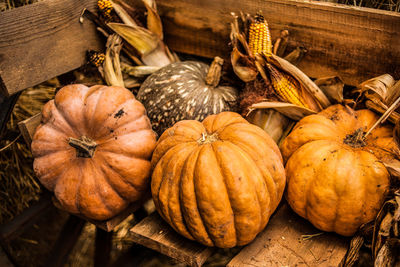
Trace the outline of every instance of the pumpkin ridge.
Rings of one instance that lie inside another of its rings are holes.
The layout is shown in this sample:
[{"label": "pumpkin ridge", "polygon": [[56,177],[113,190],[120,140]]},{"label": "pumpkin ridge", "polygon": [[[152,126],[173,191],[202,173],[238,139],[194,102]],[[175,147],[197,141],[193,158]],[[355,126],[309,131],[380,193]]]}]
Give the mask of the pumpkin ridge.
[{"label": "pumpkin ridge", "polygon": [[[217,159],[219,163],[218,166],[221,172],[229,199],[229,203],[234,202],[234,198],[232,190],[229,189],[226,175],[222,172],[221,165],[226,165],[223,163],[228,160],[221,155],[226,155],[226,150],[224,151],[219,151],[216,147],[218,143],[214,143],[213,148]],[[246,161],[254,163],[251,157],[246,155],[242,149],[238,147],[234,144],[230,142],[225,142],[221,145],[225,146],[225,149],[229,149],[231,153],[227,153],[229,155],[234,155],[235,159],[242,159],[240,160],[237,161],[243,163]],[[249,186],[253,190],[252,195],[255,195],[256,200],[258,209],[256,212],[251,212],[258,214],[259,223],[257,229],[258,230],[263,223],[262,210],[258,193],[255,187],[254,180],[246,176],[242,179],[246,179]],[[233,226],[234,226],[236,238],[236,245],[241,245],[243,241],[240,235],[247,235],[247,232],[240,231],[237,227],[242,226],[240,222],[235,210],[231,203],[231,208],[233,216],[234,222]],[[259,172],[261,178],[263,179],[262,172]],[[237,208],[239,215],[242,210],[238,209]],[[236,152],[235,149],[239,149]],[[234,178],[233,174],[231,178]],[[238,188],[233,188],[234,190]],[[231,170],[228,171],[231,172]],[[244,241],[247,242],[247,240]]]},{"label": "pumpkin ridge", "polygon": [[[179,193],[179,186],[183,170],[183,166],[178,166],[182,161],[186,160],[188,156],[192,153],[195,148],[195,144],[192,148],[190,147],[188,148],[186,144],[182,144],[181,148],[176,152],[177,155],[182,156],[182,158],[178,157],[173,163],[172,159],[167,166],[167,170],[168,169],[173,171],[172,177],[177,180],[175,184],[168,181],[168,201],[167,206],[169,213],[175,215],[171,217],[171,224],[177,232],[181,232],[184,236],[190,238],[194,239],[189,232],[185,223],[183,223],[184,220],[181,211],[181,207]],[[178,205],[178,209],[174,209],[172,203],[171,199],[173,199],[172,194],[176,195],[176,200],[177,200],[175,204]],[[169,169],[168,167],[171,161],[173,165]],[[177,192],[176,194],[174,191],[174,187]]]},{"label": "pumpkin ridge", "polygon": [[[172,219],[169,213],[169,205],[170,183],[169,179],[165,179],[167,176],[166,172],[164,170],[170,171],[169,167],[171,163],[174,164],[173,158],[169,155],[175,155],[173,154],[178,153],[182,146],[182,144],[181,144],[177,146],[174,146],[173,150],[171,150],[163,156],[164,159],[162,171],[162,176],[165,178],[161,180],[157,195],[159,199],[159,206],[160,212],[165,216],[163,216],[167,222],[171,224],[174,229],[175,230],[176,230],[172,222]],[[161,196],[165,196],[165,199],[160,197]]]},{"label": "pumpkin ridge", "polygon": [[[89,91],[85,96],[83,101],[84,105],[84,110],[83,115],[84,113],[85,126],[86,126],[90,125],[90,121],[94,121],[94,118],[98,111],[97,109],[101,95],[104,93],[104,90],[101,90],[101,93],[96,95],[96,102],[95,106],[91,115],[92,115],[90,119],[87,118],[87,102],[89,97],[93,95],[94,92],[98,91],[99,88],[103,88],[102,87],[98,87],[92,86]],[[95,134],[91,131],[93,131],[93,129],[87,129],[85,130],[89,133],[90,131],[90,135]]]},{"label": "pumpkin ridge", "polygon": [[[250,162],[255,166],[253,166],[259,173],[262,178],[263,182],[265,186],[266,192],[269,199],[268,203],[269,204],[265,206],[271,206],[272,203],[279,203],[279,198],[277,189],[278,185],[276,184],[274,179],[273,179],[269,169],[265,169],[268,173],[269,178],[272,180],[272,185],[273,183],[274,187],[271,191],[275,191],[276,199],[273,199],[272,196],[270,188],[269,189],[268,184],[266,181],[266,175],[264,175],[264,171],[260,169],[260,167],[256,163],[252,154],[248,152],[239,145],[229,140],[229,142],[235,149],[239,150],[244,157],[248,158],[249,162]],[[252,185],[255,190],[255,194],[257,199],[258,207],[259,205],[260,223],[258,228],[259,230],[263,229],[268,222],[270,217],[274,210],[272,209],[269,210],[267,218],[264,220],[262,217],[262,210],[264,210],[264,207],[261,207],[261,202],[259,194],[257,193],[256,186],[253,179],[248,179],[251,180]],[[237,143],[244,144],[240,142],[239,142]]]},{"label": "pumpkin ridge", "polygon": [[[99,164],[101,167],[99,171],[104,175],[104,178],[109,185],[119,196],[121,198],[127,201],[129,201],[129,199],[122,195],[117,188],[116,189],[114,183],[110,182],[109,176],[108,174],[104,172],[104,168],[105,168],[103,164]],[[120,180],[128,186],[132,188],[138,193],[139,193],[135,188],[128,183],[123,180],[122,177],[113,170],[112,169],[108,164],[103,158],[103,161],[110,170],[120,178]],[[99,157],[97,157],[93,160],[98,161],[99,159]]]},{"label": "pumpkin ridge", "polygon": [[[109,167],[114,173],[118,174],[118,175],[121,179],[122,180],[126,183],[128,184],[138,192],[141,192],[141,190],[137,189],[135,184],[134,184],[129,180],[124,178],[124,176],[120,174],[119,170],[114,167],[108,162],[106,161],[108,160],[104,160],[104,162],[108,168]],[[104,152],[107,153],[112,153],[110,152]],[[128,158],[130,157],[124,156]]]},{"label": "pumpkin ridge", "polygon": [[[278,205],[280,201],[280,197],[278,194],[278,185],[274,179],[269,169],[267,167],[266,170],[269,173],[266,175],[264,175],[264,171],[259,168],[261,167],[256,164],[255,157],[250,153],[241,147],[242,145],[246,147],[248,147],[249,146],[245,143],[237,140],[229,140],[229,142],[243,153],[243,155],[249,155],[249,160],[255,165],[255,169],[257,169],[263,179],[267,194],[269,198],[269,205],[266,206],[271,206],[272,202],[274,207]],[[267,182],[266,183],[266,179],[271,179],[273,187],[270,191],[270,189]],[[268,218],[270,216],[271,216],[275,209],[270,209]],[[256,194],[257,196],[258,203],[260,204],[260,200],[258,194]],[[272,196],[271,191],[275,193],[273,199]],[[263,223],[261,219],[260,225],[261,229]],[[248,148],[249,151],[251,151],[251,148]],[[272,148],[270,150],[274,152]],[[265,221],[267,223],[269,219]],[[260,210],[262,210],[261,207],[260,205]]]},{"label": "pumpkin ridge", "polygon": [[[112,153],[118,155],[123,155],[128,157],[132,157],[133,156],[137,158],[142,158],[140,159],[147,160],[148,156],[141,153],[141,151],[122,151],[124,150],[115,151],[115,148],[105,148],[104,145],[110,143],[112,143],[115,139],[114,135],[111,137],[101,142],[97,142],[98,146],[97,149],[99,154],[100,153],[105,152]],[[147,131],[152,131],[148,129],[140,129],[140,130],[133,132],[128,132],[124,133],[126,134],[115,136],[119,138],[123,136],[128,135],[134,134]]]},{"label": "pumpkin ridge", "polygon": [[196,180],[196,171],[198,167],[199,161],[200,156],[201,158],[201,151],[205,149],[207,145],[204,145],[197,149],[199,150],[195,165],[194,169],[193,167],[194,172],[193,176],[194,190],[194,196],[196,204],[196,211],[201,222],[204,227],[205,231],[207,234],[208,239],[210,240],[212,244],[211,246],[215,246],[215,240],[211,237],[213,237],[210,233],[208,227],[209,227],[205,222],[204,217],[200,211],[199,201],[198,196],[198,191],[195,180]]},{"label": "pumpkin ridge", "polygon": [[216,165],[217,165],[223,179],[223,183],[225,187],[225,192],[226,190],[229,200],[230,210],[233,216],[233,222],[234,220],[233,228],[235,232],[235,246],[237,245],[238,239],[238,232],[235,226],[235,213],[232,207],[231,202],[231,198],[232,200],[231,194],[230,194],[226,184],[226,179],[225,175],[224,175],[220,165],[221,159],[218,155],[218,149],[214,146],[216,146],[215,142],[214,144],[210,144],[214,154],[218,162]]},{"label": "pumpkin ridge", "polygon": [[[99,192],[99,197],[101,201],[109,212],[112,213],[115,208],[115,202],[112,206],[105,200],[110,198],[105,196],[108,196],[113,193],[118,198],[120,203],[122,202],[122,208],[120,205],[117,209],[121,210],[125,207],[127,206],[126,201],[124,204],[124,200],[112,186],[110,185],[105,177],[105,174],[94,165],[93,160],[89,161],[88,160],[88,164],[91,164],[95,174],[96,179],[94,183],[96,188],[96,191]],[[105,185],[104,187],[109,187],[110,191],[112,191],[111,193],[109,192],[106,193],[103,187],[103,185],[101,188],[100,185],[99,178],[103,180],[103,184]],[[90,178],[95,179],[94,176]]]},{"label": "pumpkin ridge", "polygon": [[[188,181],[191,181],[193,185],[193,192],[188,192],[185,193],[185,188],[186,184],[185,181],[181,181],[180,190],[180,198],[182,201],[183,205],[181,205],[183,211],[184,219],[190,234],[196,239],[202,241],[201,243],[205,244],[209,246],[214,246],[214,242],[211,238],[209,234],[202,218],[200,215],[198,204],[198,199],[194,194],[196,189],[194,181],[195,177],[197,163],[202,147],[195,148],[193,151],[188,157],[189,160],[185,161],[183,172],[185,175],[182,174],[183,178],[189,177],[190,174],[191,179]],[[190,207],[189,210],[186,206],[191,199],[184,196],[188,193],[193,197],[195,208]],[[189,222],[191,217],[192,223],[187,223],[188,220]],[[202,234],[206,234],[205,238]],[[191,163],[190,167],[187,166]],[[187,172],[190,172],[189,176]],[[195,217],[195,219],[192,218]]]}]

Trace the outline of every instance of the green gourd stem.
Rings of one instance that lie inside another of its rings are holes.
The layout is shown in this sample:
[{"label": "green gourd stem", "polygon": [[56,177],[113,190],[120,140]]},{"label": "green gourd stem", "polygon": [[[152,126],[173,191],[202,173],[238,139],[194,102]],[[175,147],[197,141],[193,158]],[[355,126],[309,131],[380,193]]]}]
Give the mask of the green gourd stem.
[{"label": "green gourd stem", "polygon": [[75,148],[77,153],[77,157],[88,158],[92,158],[96,149],[97,145],[98,144],[91,139],[85,136],[81,136],[81,138],[79,139],[71,137],[68,138],[68,144],[74,148]]},{"label": "green gourd stem", "polygon": [[214,87],[218,86],[221,76],[222,66],[224,62],[224,60],[223,59],[219,57],[215,57],[209,68],[206,78],[206,84],[212,87]]}]

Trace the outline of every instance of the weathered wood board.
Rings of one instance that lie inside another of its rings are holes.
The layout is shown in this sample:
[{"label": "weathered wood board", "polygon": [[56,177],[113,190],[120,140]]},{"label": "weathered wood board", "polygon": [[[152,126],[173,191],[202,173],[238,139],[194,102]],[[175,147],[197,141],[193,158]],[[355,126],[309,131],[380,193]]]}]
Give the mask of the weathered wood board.
[{"label": "weathered wood board", "polygon": [[[239,254],[234,257],[228,265],[232,267],[241,266],[338,266],[347,251],[348,239],[339,236],[334,234],[326,233],[311,238],[307,240],[302,240],[302,235],[314,234],[322,232],[315,228],[308,222],[298,216],[290,209],[286,203],[283,203],[272,217],[269,223],[263,232],[261,232],[253,242],[243,248]],[[210,255],[210,248],[195,243],[178,235],[171,227],[164,222],[158,214],[154,213],[140,222],[131,229],[131,237],[134,242],[152,249],[193,266],[201,266]]]},{"label": "weathered wood board", "polygon": [[[342,77],[345,83],[349,85],[356,85],[360,82],[383,73],[400,73],[400,13],[307,0],[226,0],[222,1],[208,0],[199,1],[187,0],[158,0],[157,4],[163,21],[166,43],[175,51],[209,57],[219,56],[228,57],[230,51],[229,44],[229,24],[232,20],[230,13],[242,11],[246,13],[254,14],[260,10],[269,22],[273,39],[277,38],[281,30],[288,29],[290,33],[289,48],[304,46],[308,51],[299,66],[308,76],[316,78],[338,75]],[[141,1],[128,0],[135,5]]]},{"label": "weathered wood board", "polygon": [[85,62],[86,51],[90,49],[99,50],[104,46],[100,40],[93,23],[87,19],[81,25],[79,18],[83,8],[95,10],[96,0],[44,0],[36,3],[2,12],[0,16],[0,92],[7,96],[82,66]]},{"label": "weathered wood board", "polygon": [[191,266],[201,266],[212,253],[213,249],[204,246],[192,241],[186,239],[178,235],[169,225],[164,222],[158,214],[154,212],[133,227],[130,231],[131,237],[134,242],[157,251],[170,257],[183,262]]},{"label": "weathered wood board", "polygon": [[266,229],[261,233],[257,237],[254,241],[242,249],[240,253],[233,258],[227,267],[250,266],[338,266],[346,253],[349,240],[336,234],[328,233],[324,233],[319,236],[315,236],[307,240],[303,240],[302,235],[307,235],[321,233],[321,231],[312,226],[310,223],[296,215],[285,202],[272,217]]}]

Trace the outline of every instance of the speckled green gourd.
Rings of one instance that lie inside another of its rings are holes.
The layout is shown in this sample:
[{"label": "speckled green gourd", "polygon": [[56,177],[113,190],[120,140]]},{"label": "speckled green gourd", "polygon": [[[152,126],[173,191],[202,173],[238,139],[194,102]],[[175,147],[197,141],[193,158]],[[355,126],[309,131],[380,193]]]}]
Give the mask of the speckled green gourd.
[{"label": "speckled green gourd", "polygon": [[223,61],[221,58],[216,57],[210,67],[204,63],[193,61],[177,62],[162,68],[148,77],[142,85],[138,93],[137,98],[146,108],[154,130],[160,135],[165,130],[180,120],[187,120],[189,119],[201,121],[207,116],[211,114],[217,114],[223,111],[235,111],[237,108],[237,101],[238,93],[235,88],[227,86],[218,86],[221,74],[221,68]]}]

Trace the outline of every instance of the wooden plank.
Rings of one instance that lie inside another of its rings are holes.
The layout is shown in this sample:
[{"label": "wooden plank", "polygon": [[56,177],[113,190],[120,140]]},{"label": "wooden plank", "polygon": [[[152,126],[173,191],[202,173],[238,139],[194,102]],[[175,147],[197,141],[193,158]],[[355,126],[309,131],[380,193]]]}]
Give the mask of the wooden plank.
[{"label": "wooden plank", "polygon": [[93,23],[86,19],[82,25],[79,21],[79,17],[83,9],[95,10],[96,0],[44,0],[33,4],[2,12],[0,18],[0,74],[1,78],[0,89],[4,95],[11,95],[26,88],[40,83],[49,79],[84,65],[86,51],[90,49],[99,50],[105,45],[101,43]]},{"label": "wooden plank", "polygon": [[307,240],[302,240],[302,235],[314,234],[322,232],[315,228],[308,222],[295,214],[286,203],[283,203],[272,217],[269,223],[264,231],[258,235],[256,239],[250,244],[243,248],[239,254],[235,256],[227,266],[229,267],[244,266],[338,266],[347,251],[348,239],[331,233],[323,233],[322,235],[313,237]]},{"label": "wooden plank", "polygon": [[[349,85],[356,85],[360,82],[383,73],[400,73],[400,13],[322,2],[305,0],[261,0],[257,1],[249,0],[227,0],[223,1],[207,0],[200,1],[188,0],[158,0],[157,3],[164,25],[167,45],[175,51],[207,57],[222,56],[226,58],[229,56],[229,24],[232,20],[230,13],[242,11],[254,14],[260,9],[270,24],[272,37],[277,38],[281,29],[288,29],[290,33],[289,49],[300,45],[306,47],[308,52],[298,66],[308,75],[315,78],[338,75]],[[130,2],[137,5],[137,1],[130,0]]]},{"label": "wooden plank", "polygon": [[183,262],[191,266],[201,266],[211,254],[213,250],[212,248],[206,247],[195,242],[182,237],[175,232],[168,224],[164,222],[158,214],[154,212],[133,227],[130,231],[132,241],[139,244],[157,251],[170,257]]},{"label": "wooden plank", "polygon": [[74,216],[70,216],[67,221],[64,225],[55,244],[52,249],[45,265],[43,266],[49,266],[60,267],[64,266],[67,260],[70,253],[78,240],[83,228],[85,224],[85,221],[81,219]]},{"label": "wooden plank", "polygon": [[36,129],[40,123],[41,119],[41,114],[39,113],[29,118],[18,123],[18,126],[21,133],[25,141],[29,146],[30,147],[32,140],[34,134]]},{"label": "wooden plank", "polygon": [[18,215],[12,220],[0,226],[0,242],[3,244],[9,242],[17,237],[22,233],[29,227],[39,219],[41,214],[42,214],[52,207],[52,204],[50,194],[46,193],[41,196],[39,201],[23,211],[22,213]]}]

